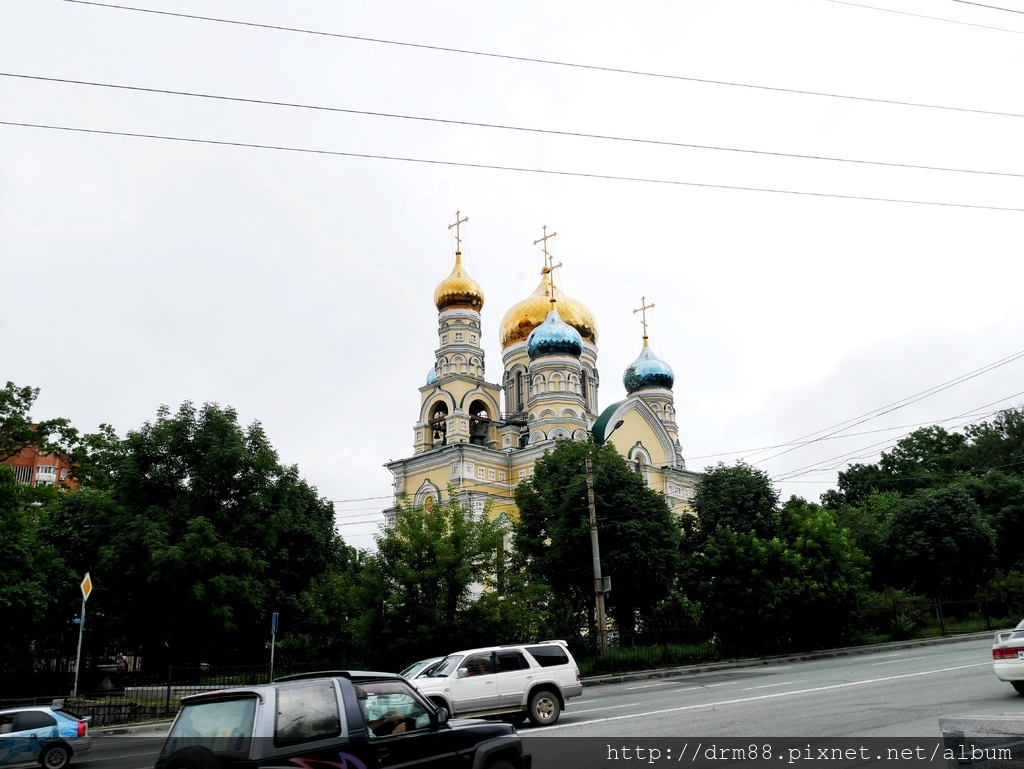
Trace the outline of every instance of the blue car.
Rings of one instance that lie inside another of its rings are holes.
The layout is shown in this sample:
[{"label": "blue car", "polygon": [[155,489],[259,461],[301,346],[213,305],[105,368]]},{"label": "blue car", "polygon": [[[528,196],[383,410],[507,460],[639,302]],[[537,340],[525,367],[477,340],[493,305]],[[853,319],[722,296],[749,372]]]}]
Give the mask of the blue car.
[{"label": "blue car", "polygon": [[58,709],[44,706],[32,706],[0,710],[0,768],[5,769],[9,767],[39,765],[47,769],[64,769],[74,758],[88,754],[91,748],[91,738],[88,733],[87,722]]}]

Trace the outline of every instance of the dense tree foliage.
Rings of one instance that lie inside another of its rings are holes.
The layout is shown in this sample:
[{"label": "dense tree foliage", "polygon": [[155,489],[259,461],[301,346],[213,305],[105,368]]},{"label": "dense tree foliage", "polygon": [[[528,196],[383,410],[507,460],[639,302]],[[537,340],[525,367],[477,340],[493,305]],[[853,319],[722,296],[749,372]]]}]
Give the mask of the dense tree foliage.
[{"label": "dense tree foliage", "polygon": [[472,628],[465,625],[464,616],[472,601],[474,590],[494,589],[504,534],[499,524],[487,521],[485,515],[479,518],[455,499],[454,489],[448,488],[448,503],[435,503],[430,510],[403,505],[398,505],[394,527],[376,537],[377,551],[367,558],[362,574],[360,616],[354,619],[359,637],[373,640],[378,652],[386,651],[389,656],[378,663],[385,668],[397,669],[418,658],[439,654],[472,644]]},{"label": "dense tree foliage", "polygon": [[0,391],[0,462],[16,456],[25,448],[35,447],[43,454],[64,452],[77,441],[78,433],[64,417],[33,422],[30,413],[31,409],[39,395],[39,389],[26,386],[20,387],[9,381]]},{"label": "dense tree foliage", "polygon": [[175,415],[162,407],[154,421],[133,432],[106,451],[106,488],[88,488],[62,498],[47,515],[46,531],[72,567],[90,571],[95,585],[95,602],[104,614],[103,630],[94,634],[109,649],[123,646],[152,660],[203,661],[229,656],[236,661],[261,655],[271,611],[295,615],[302,594],[318,576],[344,560],[345,547],[335,532],[333,507],[298,477],[297,468],[282,466],[258,422],[242,429],[233,410],[210,404],[197,408],[186,402]]},{"label": "dense tree foliage", "polygon": [[31,660],[34,653],[47,653],[59,640],[62,630],[69,628],[69,621],[78,614],[78,605],[61,605],[61,597],[69,593],[78,583],[53,546],[40,539],[38,526],[39,506],[30,503],[32,496],[29,488],[16,482],[12,469],[0,464],[0,553],[0,621],[0,654],[8,666]]},{"label": "dense tree foliage", "polygon": [[679,546],[679,527],[663,495],[648,488],[643,479],[610,444],[599,448],[592,442],[561,441],[548,454],[537,461],[532,478],[518,486],[515,493],[520,519],[515,532],[515,547],[530,583],[548,585],[555,599],[564,602],[579,618],[588,617],[589,627],[594,628],[594,579],[587,486],[586,457],[591,456],[602,575],[611,577],[612,588],[606,599],[607,614],[615,619],[620,634],[628,638],[637,626],[670,592],[676,580]]},{"label": "dense tree foliage", "polygon": [[925,489],[903,499],[897,508],[889,525],[884,552],[892,566],[891,573],[894,584],[927,595],[968,597],[993,576],[995,537],[979,506],[963,488],[947,487],[938,489]]},{"label": "dense tree foliage", "polygon": [[851,627],[851,604],[865,588],[865,557],[824,508],[793,496],[780,510],[770,504],[779,497],[766,474],[743,464],[730,467],[723,465],[707,470],[696,495],[697,524],[690,545],[693,589],[703,609],[703,619],[727,653],[794,650],[822,644],[839,643],[848,638]]},{"label": "dense tree foliage", "polygon": [[721,463],[706,471],[697,488],[692,504],[696,517],[693,545],[698,550],[707,539],[712,536],[719,526],[738,532],[753,532],[763,538],[770,538],[777,532],[779,521],[778,511],[779,496],[766,472],[740,462],[731,466]]}]

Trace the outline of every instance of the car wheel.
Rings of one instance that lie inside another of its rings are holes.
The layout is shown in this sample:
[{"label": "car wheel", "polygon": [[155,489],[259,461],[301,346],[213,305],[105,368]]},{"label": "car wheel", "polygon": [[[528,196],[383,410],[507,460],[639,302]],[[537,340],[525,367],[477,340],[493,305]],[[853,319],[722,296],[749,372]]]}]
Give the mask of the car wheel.
[{"label": "car wheel", "polygon": [[530,698],[528,712],[529,719],[535,726],[543,726],[552,725],[557,722],[560,714],[560,703],[556,694],[549,689],[543,689],[533,693]]},{"label": "car wheel", "polygon": [[169,758],[166,769],[221,769],[221,762],[213,752],[207,748],[199,746],[188,746],[174,751]]},{"label": "car wheel", "polygon": [[438,709],[443,708],[449,711],[449,716],[454,716],[452,709],[443,699],[437,698],[430,698],[430,700]]},{"label": "car wheel", "polygon": [[51,745],[44,750],[40,756],[40,764],[46,769],[63,769],[71,762],[71,751],[65,745]]},{"label": "car wheel", "polygon": [[1014,681],[1016,682],[1011,682],[1013,687],[1019,694],[1024,695],[1024,681]]}]

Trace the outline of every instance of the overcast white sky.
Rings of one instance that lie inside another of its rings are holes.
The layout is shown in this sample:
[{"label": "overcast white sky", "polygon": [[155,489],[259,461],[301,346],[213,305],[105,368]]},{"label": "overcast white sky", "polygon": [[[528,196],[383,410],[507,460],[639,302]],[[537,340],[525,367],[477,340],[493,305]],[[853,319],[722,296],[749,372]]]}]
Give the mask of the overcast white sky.
[{"label": "overcast white sky", "polygon": [[[942,423],[951,428],[1024,402],[1024,360],[1013,360],[825,440],[776,456],[783,445],[943,384],[1024,351],[1021,238],[1024,215],[1024,0],[1002,0],[1002,11],[954,0],[622,2],[339,2],[335,0],[124,0],[140,8],[247,22],[230,24],[55,0],[4,0],[0,10],[0,121],[380,156],[676,182],[672,184],[488,169],[0,125],[0,380],[41,387],[34,418],[66,417],[84,431],[108,421],[121,435],[186,400],[234,406],[244,424],[260,420],[281,457],[337,505],[340,532],[350,544],[368,547],[390,500],[390,475],[382,463],[410,454],[419,396],[437,341],[433,289],[453,267],[455,210],[470,217],[462,232],[467,268],[487,293],[483,316],[489,381],[501,380],[498,324],[508,307],[535,289],[542,260],[535,241],[547,225],[562,287],[592,310],[598,319],[602,407],[624,397],[620,374],[639,352],[641,331],[632,309],[653,300],[651,347],[673,366],[681,439],[690,469],[746,458],[779,479],[781,492],[816,500],[850,458],[869,461],[916,425]],[[736,152],[496,129],[57,83],[10,75],[75,80],[361,111],[744,150]],[[437,47],[583,65],[572,67],[441,50]],[[874,162],[852,163],[754,154],[754,150]],[[831,470],[791,475],[819,462]]]}]

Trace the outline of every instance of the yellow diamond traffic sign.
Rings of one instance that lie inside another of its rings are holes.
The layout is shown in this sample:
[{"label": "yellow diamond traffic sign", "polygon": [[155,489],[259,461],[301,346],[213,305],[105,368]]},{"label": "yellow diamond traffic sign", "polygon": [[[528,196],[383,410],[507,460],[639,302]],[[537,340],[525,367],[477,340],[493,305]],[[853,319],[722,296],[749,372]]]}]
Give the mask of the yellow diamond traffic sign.
[{"label": "yellow diamond traffic sign", "polygon": [[81,584],[81,590],[83,597],[83,601],[87,600],[92,590],[92,583],[91,578],[89,573],[87,571]]}]

